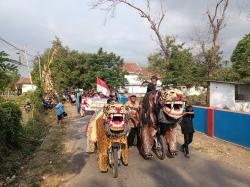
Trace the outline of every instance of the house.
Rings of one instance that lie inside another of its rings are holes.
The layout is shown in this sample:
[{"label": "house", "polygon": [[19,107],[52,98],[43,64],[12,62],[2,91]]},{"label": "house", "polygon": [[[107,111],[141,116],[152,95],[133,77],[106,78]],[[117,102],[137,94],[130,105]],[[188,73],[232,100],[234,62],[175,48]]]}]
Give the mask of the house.
[{"label": "house", "polygon": [[31,85],[31,81],[30,78],[26,77],[21,77],[17,83],[18,87],[21,88],[22,91],[20,92],[24,93],[30,91],[34,91],[36,88],[36,86],[32,84]]},{"label": "house", "polygon": [[[127,79],[128,83],[125,87],[125,91],[122,91],[128,93],[129,95],[134,94],[138,96],[142,96],[146,93],[147,87],[146,85],[142,85],[143,82],[146,81],[150,81],[150,79],[153,74],[153,73],[146,68],[144,68],[140,66],[136,63],[129,62],[125,62],[122,69],[128,73],[125,77]],[[157,86],[158,88],[161,86],[161,82],[159,79]]]},{"label": "house", "polygon": [[221,108],[245,112],[250,112],[250,84],[244,83],[231,82],[219,81],[208,81],[209,85],[209,106],[215,106]]}]

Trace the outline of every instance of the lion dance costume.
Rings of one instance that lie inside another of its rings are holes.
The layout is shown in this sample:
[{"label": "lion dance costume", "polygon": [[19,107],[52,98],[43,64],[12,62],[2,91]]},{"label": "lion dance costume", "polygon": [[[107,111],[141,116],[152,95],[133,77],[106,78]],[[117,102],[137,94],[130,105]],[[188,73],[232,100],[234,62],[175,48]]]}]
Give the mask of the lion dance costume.
[{"label": "lion dance costume", "polygon": [[116,103],[112,103],[114,104],[109,104],[105,105],[103,110],[97,112],[92,118],[88,128],[87,139],[87,152],[94,152],[95,142],[98,150],[98,160],[99,168],[101,172],[106,172],[108,169],[109,158],[108,157],[108,151],[111,147],[113,142],[117,142],[121,143],[121,158],[124,165],[128,165],[128,155],[127,136],[130,130],[129,126],[127,122],[129,117],[127,116],[128,112],[125,105]]},{"label": "lion dance costume", "polygon": [[158,129],[160,129],[160,133],[164,136],[168,147],[168,150],[171,156],[176,154],[176,150],[177,122],[182,118],[183,111],[185,104],[185,97],[182,91],[175,89],[163,89],[159,91],[152,91],[146,94],[143,99],[143,103],[141,116],[142,124],[141,141],[142,155],[146,158],[152,157],[152,149],[154,142],[154,137]]}]

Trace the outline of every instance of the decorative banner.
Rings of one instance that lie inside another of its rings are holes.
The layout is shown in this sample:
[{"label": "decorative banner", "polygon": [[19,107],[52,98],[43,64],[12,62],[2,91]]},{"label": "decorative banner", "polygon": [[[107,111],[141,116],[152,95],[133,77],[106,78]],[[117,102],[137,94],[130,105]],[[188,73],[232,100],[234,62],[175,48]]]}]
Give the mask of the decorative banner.
[{"label": "decorative banner", "polygon": [[103,108],[106,103],[107,105],[107,98],[87,98],[85,108],[86,111],[95,111],[99,110]]}]

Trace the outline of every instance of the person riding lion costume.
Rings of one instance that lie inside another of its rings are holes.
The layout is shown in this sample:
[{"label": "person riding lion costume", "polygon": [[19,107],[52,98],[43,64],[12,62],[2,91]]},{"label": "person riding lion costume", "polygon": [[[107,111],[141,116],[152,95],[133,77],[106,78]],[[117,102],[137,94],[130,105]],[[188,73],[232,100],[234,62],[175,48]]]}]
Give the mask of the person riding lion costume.
[{"label": "person riding lion costume", "polygon": [[113,142],[117,142],[121,143],[121,159],[123,164],[126,165],[128,164],[128,155],[127,136],[130,130],[129,126],[127,122],[128,118],[127,114],[128,114],[127,108],[125,105],[117,103],[110,103],[104,106],[103,110],[96,112],[94,116],[92,117],[88,128],[87,135],[87,152],[92,154],[95,150],[95,143],[98,151],[98,160],[99,170],[102,172],[107,172],[108,168],[109,160],[108,151],[111,147]]},{"label": "person riding lion costume", "polygon": [[158,129],[160,129],[160,132],[165,138],[171,158],[172,157],[177,154],[176,146],[177,124],[181,118],[183,114],[183,110],[185,106],[186,97],[182,91],[178,89],[163,88],[159,91],[155,90],[148,93],[144,96],[143,101],[141,117],[142,128],[141,133],[141,148],[142,154],[146,159],[152,157],[152,148],[154,144],[154,137]]}]

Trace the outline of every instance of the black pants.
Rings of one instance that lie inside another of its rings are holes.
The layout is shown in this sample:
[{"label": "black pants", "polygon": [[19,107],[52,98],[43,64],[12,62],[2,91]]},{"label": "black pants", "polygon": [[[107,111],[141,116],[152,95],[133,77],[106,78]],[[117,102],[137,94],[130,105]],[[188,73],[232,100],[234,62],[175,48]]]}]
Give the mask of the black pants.
[{"label": "black pants", "polygon": [[184,142],[183,146],[184,150],[187,154],[189,154],[189,150],[188,145],[192,142],[193,138],[193,133],[184,133]]},{"label": "black pants", "polygon": [[128,146],[130,146],[134,145],[134,139],[137,138],[138,138],[138,129],[136,126],[135,128],[131,128],[128,138]]}]

